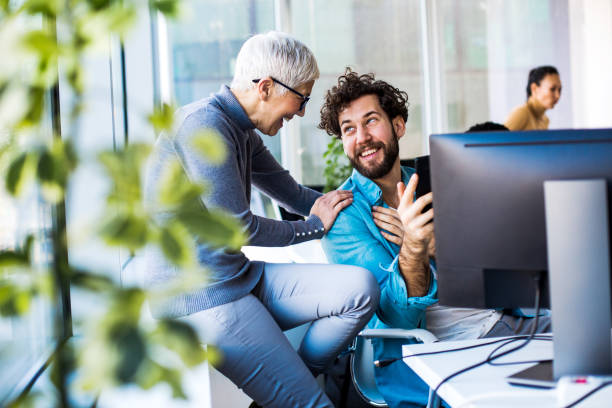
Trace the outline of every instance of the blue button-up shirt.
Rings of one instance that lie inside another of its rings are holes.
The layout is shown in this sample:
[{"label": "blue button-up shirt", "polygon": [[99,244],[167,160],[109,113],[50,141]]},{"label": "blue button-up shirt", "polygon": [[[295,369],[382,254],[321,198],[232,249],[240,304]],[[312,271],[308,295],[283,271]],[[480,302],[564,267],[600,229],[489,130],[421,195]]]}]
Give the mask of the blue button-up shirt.
[{"label": "blue button-up shirt", "polygon": [[[377,313],[367,325],[371,328],[395,328],[412,329],[425,326],[425,311],[427,307],[437,302],[437,282],[432,272],[428,294],[422,297],[408,297],[405,282],[399,269],[399,247],[384,238],[372,218],[372,206],[389,207],[382,199],[382,191],[374,182],[354,170],[351,176],[339,189],[353,191],[353,203],[339,214],[332,228],[322,240],[323,247],[330,262],[364,267],[374,274],[380,286],[381,296]],[[415,403],[424,405],[427,401],[427,388],[409,368],[401,360],[382,369],[377,368],[375,374],[379,389],[391,407],[408,407]],[[401,356],[401,341],[374,339],[374,359],[380,359]],[[412,168],[402,167],[402,179],[406,185],[414,172]]]}]

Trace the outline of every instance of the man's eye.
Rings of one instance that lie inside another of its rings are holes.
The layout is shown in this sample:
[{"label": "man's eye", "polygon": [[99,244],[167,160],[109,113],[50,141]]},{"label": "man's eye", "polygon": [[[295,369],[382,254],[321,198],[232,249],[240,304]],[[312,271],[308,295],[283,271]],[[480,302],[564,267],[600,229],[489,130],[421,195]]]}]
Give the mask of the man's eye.
[{"label": "man's eye", "polygon": [[376,121],[376,118],[370,118],[365,122],[369,124],[370,123],[372,123]]},{"label": "man's eye", "polygon": [[354,127],[351,126],[349,127],[344,128],[342,132],[345,134],[352,133],[354,131]]}]

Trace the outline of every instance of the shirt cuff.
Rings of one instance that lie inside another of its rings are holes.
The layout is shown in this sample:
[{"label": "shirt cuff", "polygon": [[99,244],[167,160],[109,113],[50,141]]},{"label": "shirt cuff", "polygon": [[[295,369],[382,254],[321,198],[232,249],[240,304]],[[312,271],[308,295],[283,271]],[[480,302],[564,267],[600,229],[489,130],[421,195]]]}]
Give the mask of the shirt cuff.
[{"label": "shirt cuff", "polygon": [[425,309],[438,301],[437,296],[437,281],[434,276],[433,269],[430,270],[430,286],[428,292],[425,296],[415,297],[408,297],[405,282],[399,270],[399,256],[397,256],[388,268],[380,267],[390,272],[387,280],[381,289],[381,296],[378,313],[379,317],[384,323],[394,327],[409,329],[422,326],[421,325],[425,315]]}]

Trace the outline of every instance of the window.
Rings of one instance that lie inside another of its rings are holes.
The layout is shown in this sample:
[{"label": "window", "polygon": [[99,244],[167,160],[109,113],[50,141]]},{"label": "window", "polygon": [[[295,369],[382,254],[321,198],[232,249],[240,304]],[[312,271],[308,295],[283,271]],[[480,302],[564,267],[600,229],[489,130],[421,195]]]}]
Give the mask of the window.
[{"label": "window", "polygon": [[559,69],[563,85],[563,94],[558,105],[547,113],[551,121],[551,128],[572,128],[571,81],[568,12],[568,3],[551,0],[482,1],[478,0],[455,1],[451,0],[438,0],[429,4],[433,9],[437,42],[432,49],[440,54],[440,93],[442,125],[440,132],[462,132],[474,124],[490,120],[503,123],[512,109],[526,101],[525,91],[529,69],[541,65],[554,65]]},{"label": "window", "polygon": [[289,5],[291,20],[291,30],[295,36],[309,46],[317,58],[321,75],[314,88],[310,103],[303,118],[298,120],[295,126],[299,126],[299,150],[295,158],[301,165],[301,182],[310,185],[324,184],[323,176],[324,162],[323,155],[330,136],[317,128],[320,118],[320,110],[325,92],[334,85],[347,66],[359,73],[373,72],[378,79],[382,79],[408,93],[410,106],[406,134],[400,141],[400,152],[403,159],[418,156],[425,150],[422,134],[422,81],[421,30],[419,16],[419,2],[415,0],[361,0],[348,2],[341,0],[290,0]]},{"label": "window", "polygon": [[[53,353],[59,339],[53,325],[57,316],[62,313],[62,298],[51,299],[42,294],[33,298],[27,313],[17,317],[0,317],[0,392],[0,405],[18,395]],[[29,273],[36,277],[45,274],[52,265],[53,251],[51,240],[53,221],[52,207],[43,201],[38,190],[34,188],[18,198],[10,197],[4,189],[0,189],[0,250],[14,250],[20,248],[28,235],[32,235],[35,239],[32,252],[33,268]],[[24,277],[7,267],[2,269],[2,278],[17,285]],[[51,110],[47,104],[48,120],[43,128],[47,137],[51,137]]]},{"label": "window", "polygon": [[[223,84],[229,85],[232,79],[235,59],[243,42],[255,33],[264,32],[274,29],[274,0],[188,0],[183,3],[188,12],[184,13],[185,17],[181,20],[169,25],[168,30],[170,56],[172,68],[172,80],[176,105],[181,106],[208,96],[212,93],[217,92]],[[280,161],[280,141],[278,137],[263,136],[263,141],[275,157]]]},{"label": "window", "polygon": [[[176,102],[181,105],[205,96],[231,81],[233,60],[242,43],[249,35],[275,28],[291,33],[311,47],[317,58],[321,72],[304,118],[294,120],[284,127],[281,138],[263,138],[278,159],[304,184],[315,185],[323,183],[323,153],[330,138],[317,127],[321,102],[325,92],[348,65],[359,73],[371,72],[408,93],[410,105],[406,136],[400,141],[402,159],[428,153],[427,138],[430,132],[462,132],[473,124],[490,120],[503,123],[510,111],[525,100],[525,87],[529,68],[550,63],[559,69],[564,87],[560,103],[548,113],[553,128],[609,126],[609,116],[605,112],[605,87],[596,84],[610,81],[604,73],[610,62],[604,49],[611,50],[608,39],[611,2],[601,2],[599,11],[587,8],[581,3],[546,0],[357,0],[353,1],[335,0],[234,0],[229,3],[220,0],[188,1],[190,18],[169,28]],[[584,107],[593,99],[602,100],[601,106]]]}]

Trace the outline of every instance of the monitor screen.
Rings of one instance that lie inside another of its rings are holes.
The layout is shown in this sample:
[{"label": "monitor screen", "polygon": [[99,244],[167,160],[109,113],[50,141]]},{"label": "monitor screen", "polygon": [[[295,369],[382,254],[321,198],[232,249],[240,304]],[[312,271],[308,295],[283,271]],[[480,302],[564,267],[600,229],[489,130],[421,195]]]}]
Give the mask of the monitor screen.
[{"label": "monitor screen", "polygon": [[[612,174],[612,129],[571,130],[511,132],[491,132],[432,135],[430,139],[431,184],[434,195],[436,258],[440,304],[454,306],[490,308],[534,307],[536,282],[531,277],[547,271],[547,255],[543,181],[548,180],[606,179],[608,188],[608,213],[610,218]],[[548,307],[549,297],[545,288],[541,306]]]}]

